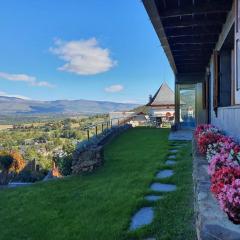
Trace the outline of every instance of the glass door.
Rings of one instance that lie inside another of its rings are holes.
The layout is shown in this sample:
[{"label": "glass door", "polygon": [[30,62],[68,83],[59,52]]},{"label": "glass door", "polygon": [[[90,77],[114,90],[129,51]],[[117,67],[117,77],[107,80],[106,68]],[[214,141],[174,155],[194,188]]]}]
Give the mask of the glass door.
[{"label": "glass door", "polygon": [[195,85],[181,85],[179,91],[180,103],[179,120],[181,128],[195,128],[196,124],[196,92]]}]

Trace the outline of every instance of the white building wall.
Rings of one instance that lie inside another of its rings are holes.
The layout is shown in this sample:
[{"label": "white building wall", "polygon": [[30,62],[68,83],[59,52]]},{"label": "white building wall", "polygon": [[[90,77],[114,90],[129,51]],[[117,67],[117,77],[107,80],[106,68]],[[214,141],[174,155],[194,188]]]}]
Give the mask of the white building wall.
[{"label": "white building wall", "polygon": [[167,109],[151,109],[149,110],[149,114],[154,117],[165,117],[167,112],[171,113],[171,116],[173,116],[175,112],[175,109],[171,108]]},{"label": "white building wall", "polygon": [[218,117],[214,116],[216,114],[214,113],[213,112],[212,124],[213,124],[221,129],[222,129],[229,135],[240,141],[240,107],[232,106],[234,107],[229,107],[219,108],[218,111]]}]

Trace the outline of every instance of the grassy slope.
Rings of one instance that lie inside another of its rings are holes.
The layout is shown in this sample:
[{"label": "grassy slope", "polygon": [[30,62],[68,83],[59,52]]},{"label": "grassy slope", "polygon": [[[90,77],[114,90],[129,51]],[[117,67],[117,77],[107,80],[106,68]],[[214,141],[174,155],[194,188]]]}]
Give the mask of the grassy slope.
[{"label": "grassy slope", "polygon": [[143,199],[144,194],[148,192],[148,187],[156,172],[161,166],[165,159],[168,147],[167,137],[168,129],[146,129],[133,129],[122,135],[107,146],[105,153],[106,157],[105,165],[94,173],[87,176],[71,177],[61,180],[38,184],[34,186],[16,189],[2,190],[0,194],[0,239],[15,240],[36,240],[40,239],[53,240],[57,239],[104,240],[137,238],[142,239],[142,235],[148,236],[155,232],[159,232],[159,236],[164,236],[160,239],[193,239],[191,223],[192,218],[191,199],[191,166],[189,150],[182,157],[178,169],[179,173],[172,179],[180,186],[176,194],[169,194],[166,199],[156,204],[157,212],[153,225],[133,234],[127,232],[131,216],[140,206],[148,204]]}]

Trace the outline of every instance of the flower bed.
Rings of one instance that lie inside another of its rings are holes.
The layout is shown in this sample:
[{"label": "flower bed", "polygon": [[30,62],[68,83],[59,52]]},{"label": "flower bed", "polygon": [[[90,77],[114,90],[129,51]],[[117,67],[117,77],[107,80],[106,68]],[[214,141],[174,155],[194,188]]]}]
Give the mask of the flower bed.
[{"label": "flower bed", "polygon": [[208,172],[211,178],[211,191],[218,201],[222,210],[227,214],[230,220],[236,224],[240,224],[240,145],[236,142],[230,137],[226,136],[217,128],[212,125],[204,124],[197,127],[195,131],[195,136],[198,147],[198,149],[201,154],[205,154],[209,164],[208,168]]}]

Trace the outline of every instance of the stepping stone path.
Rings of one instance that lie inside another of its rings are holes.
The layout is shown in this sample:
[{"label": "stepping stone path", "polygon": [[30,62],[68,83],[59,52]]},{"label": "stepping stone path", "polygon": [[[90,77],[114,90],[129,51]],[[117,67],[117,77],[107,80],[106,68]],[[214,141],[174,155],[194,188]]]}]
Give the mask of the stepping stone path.
[{"label": "stepping stone path", "polygon": [[151,190],[159,192],[171,192],[176,190],[176,185],[170,184],[156,183],[154,183],[150,186]]},{"label": "stepping stone path", "polygon": [[162,170],[158,172],[156,177],[160,179],[167,178],[173,175],[174,174],[173,170]]},{"label": "stepping stone path", "polygon": [[173,160],[167,160],[165,163],[166,165],[171,166],[176,164],[177,162]]},{"label": "stepping stone path", "polygon": [[[130,226],[129,230],[132,231],[136,230],[146,225],[148,225],[152,223],[154,216],[154,212],[152,207],[143,207],[132,217]],[[172,192],[176,190],[177,189],[176,185],[172,184],[158,183],[156,182],[151,184],[150,188],[152,191],[161,192]],[[156,178],[161,179],[167,178],[172,176],[174,173],[174,171],[169,169],[164,169],[166,170],[162,170],[157,173]],[[153,195],[147,195],[143,198],[146,200],[153,202],[157,201],[163,198],[163,196],[156,195],[152,194]],[[170,155],[165,163],[167,165],[175,165],[177,162],[171,159],[176,159],[176,155]],[[169,150],[169,152],[173,154],[178,152],[179,151],[175,148],[179,148],[183,146],[176,143],[172,143],[171,146],[174,148]],[[148,237],[150,238],[145,238],[145,240],[156,240],[156,238],[154,237]]]},{"label": "stepping stone path", "polygon": [[149,201],[154,202],[159,200],[163,198],[163,196],[153,195],[148,195],[144,197],[146,198],[145,199]]},{"label": "stepping stone path", "polygon": [[153,209],[152,207],[143,207],[145,208],[141,208],[132,218],[131,224],[130,226],[130,230],[135,230],[149,224],[153,221],[154,214]]}]

